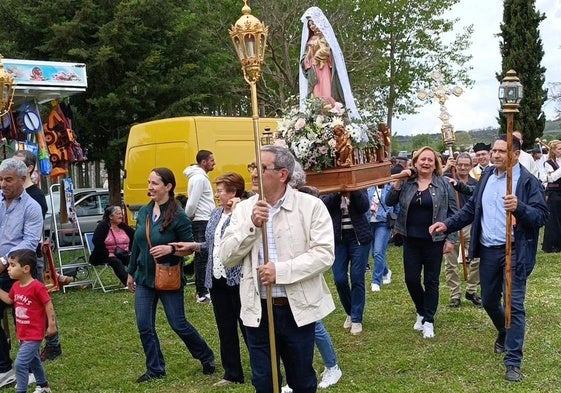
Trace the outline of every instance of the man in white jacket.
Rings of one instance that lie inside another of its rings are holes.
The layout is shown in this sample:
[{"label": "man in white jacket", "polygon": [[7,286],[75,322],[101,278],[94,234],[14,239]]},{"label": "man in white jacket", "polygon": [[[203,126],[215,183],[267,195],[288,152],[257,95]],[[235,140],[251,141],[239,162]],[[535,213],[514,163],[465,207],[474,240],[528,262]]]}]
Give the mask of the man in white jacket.
[{"label": "man in white jacket", "polygon": [[[535,162],[532,155],[521,149],[518,161],[523,166],[533,175],[537,178],[539,178],[539,172]],[[520,131],[515,131],[511,134],[515,137],[519,139],[521,146],[523,145],[523,139],[522,135]]]},{"label": "man in white jacket", "polygon": [[[213,189],[208,174],[215,166],[215,160],[212,152],[205,150],[200,150],[197,154],[196,158],[197,164],[190,165],[182,172],[188,178],[188,198],[185,211],[192,223],[194,242],[205,242],[205,230],[212,211],[215,207]],[[208,257],[206,251],[200,251],[195,253],[194,260],[195,280],[196,294],[198,303],[206,303],[210,302],[210,295],[207,288],[204,285]]]},{"label": "man in white jacket", "polygon": [[[273,391],[266,299],[266,286],[271,287],[277,353],[283,361],[286,374],[286,381],[295,392],[315,392],[317,388],[317,379],[313,366],[315,323],[334,310],[334,303],[322,274],[332,266],[334,259],[334,237],[331,219],[326,207],[318,198],[293,189],[288,185],[294,169],[294,157],[286,148],[278,146],[264,146],[261,150],[261,168],[254,163],[249,165],[254,190],[258,190],[258,170],[262,175],[265,200],[259,200],[257,195],[237,204],[233,211],[230,224],[224,234],[220,248],[220,256],[226,268],[242,264],[242,279],[240,284],[241,318],[245,327],[252,371],[252,382],[257,393]],[[262,233],[267,230],[268,260],[264,260]]]}]

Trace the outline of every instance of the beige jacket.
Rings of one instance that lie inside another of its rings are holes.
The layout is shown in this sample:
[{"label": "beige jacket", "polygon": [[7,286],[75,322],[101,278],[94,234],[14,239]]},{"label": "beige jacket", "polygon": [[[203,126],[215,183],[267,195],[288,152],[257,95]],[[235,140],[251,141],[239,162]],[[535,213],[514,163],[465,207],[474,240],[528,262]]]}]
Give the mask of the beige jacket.
[{"label": "beige jacket", "polygon": [[[322,273],[330,268],[334,261],[334,237],[330,215],[320,199],[297,191],[289,187],[284,201],[279,211],[273,218],[273,228],[278,257],[278,261],[275,265],[276,271],[276,284],[284,285],[292,312],[298,326],[303,326],[323,318],[336,308]],[[245,326],[258,327],[261,319],[261,297],[259,291],[259,278],[257,274],[258,260],[258,252],[262,242],[262,229],[254,226],[251,220],[252,209],[257,199],[257,195],[237,204],[232,214],[231,221],[224,234],[220,249],[220,257],[227,268],[243,263],[240,287],[241,305],[241,318]]]}]

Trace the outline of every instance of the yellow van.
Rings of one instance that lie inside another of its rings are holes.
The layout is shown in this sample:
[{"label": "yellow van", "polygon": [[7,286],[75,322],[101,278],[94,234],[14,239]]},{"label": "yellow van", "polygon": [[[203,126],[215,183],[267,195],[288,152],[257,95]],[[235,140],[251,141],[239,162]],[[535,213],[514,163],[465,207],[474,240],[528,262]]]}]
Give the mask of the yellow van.
[{"label": "yellow van", "polygon": [[[135,125],[131,127],[126,148],[124,180],[123,188],[125,205],[127,209],[127,218],[130,225],[134,225],[138,210],[149,201],[147,194],[147,181],[150,171],[157,167],[166,167],[172,170],[175,175],[177,184],[175,194],[187,194],[187,180],[182,171],[187,167],[196,162],[195,158],[198,151],[204,149],[213,152],[216,162],[215,168],[209,175],[211,181],[225,172],[234,171],[245,177],[248,186],[251,178],[245,166],[255,158],[255,149],[253,139],[253,124],[251,118],[215,117],[179,117],[153,121]],[[278,119],[263,118],[259,120],[260,136],[266,127],[276,131]]]}]

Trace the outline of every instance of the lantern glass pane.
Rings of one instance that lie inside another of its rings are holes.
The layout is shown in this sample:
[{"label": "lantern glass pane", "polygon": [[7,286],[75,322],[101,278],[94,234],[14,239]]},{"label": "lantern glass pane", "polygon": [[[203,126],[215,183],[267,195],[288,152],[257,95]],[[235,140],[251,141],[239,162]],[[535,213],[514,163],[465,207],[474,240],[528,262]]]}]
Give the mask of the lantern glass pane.
[{"label": "lantern glass pane", "polygon": [[244,39],[247,56],[248,58],[252,58],[255,57],[255,39],[253,35],[251,34],[247,34]]}]

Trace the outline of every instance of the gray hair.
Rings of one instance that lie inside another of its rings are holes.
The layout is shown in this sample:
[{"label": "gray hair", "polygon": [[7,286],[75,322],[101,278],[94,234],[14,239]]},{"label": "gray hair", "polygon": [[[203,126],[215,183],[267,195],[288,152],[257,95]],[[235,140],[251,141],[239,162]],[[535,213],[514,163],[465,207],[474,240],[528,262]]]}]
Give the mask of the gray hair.
[{"label": "gray hair", "polygon": [[9,158],[4,160],[0,164],[0,173],[4,173],[6,172],[15,170],[18,177],[22,178],[27,176],[28,172],[27,167],[23,161],[13,158]]},{"label": "gray hair", "polygon": [[297,160],[295,163],[293,174],[289,183],[290,186],[296,189],[298,189],[306,184],[306,174],[301,165]]},{"label": "gray hair", "polygon": [[460,159],[461,158],[466,158],[470,160],[470,164],[473,164],[472,156],[468,153],[466,152],[462,152],[460,153],[459,153],[456,159],[456,161]]},{"label": "gray hair", "polygon": [[286,168],[289,174],[287,179],[287,183],[290,181],[294,173],[295,163],[295,159],[292,153],[286,148],[281,146],[273,145],[267,145],[261,147],[261,152],[269,152],[275,154],[274,163],[275,167],[280,168]]}]

